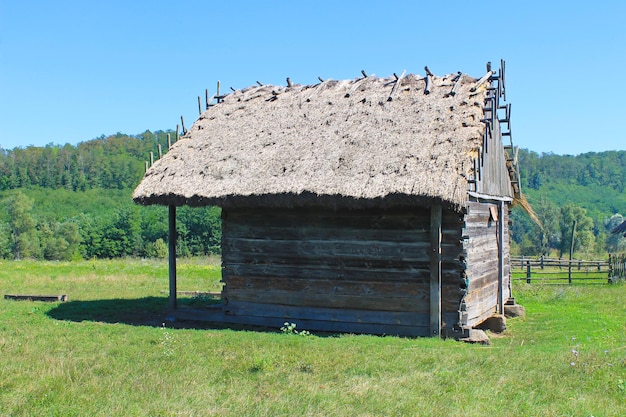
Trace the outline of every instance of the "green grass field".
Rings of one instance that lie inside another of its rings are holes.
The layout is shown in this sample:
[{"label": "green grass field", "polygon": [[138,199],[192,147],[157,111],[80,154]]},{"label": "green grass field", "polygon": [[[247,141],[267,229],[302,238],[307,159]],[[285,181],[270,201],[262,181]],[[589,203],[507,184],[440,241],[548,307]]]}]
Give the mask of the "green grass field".
[{"label": "green grass field", "polygon": [[[0,285],[3,294],[68,294],[70,301],[63,303],[0,300],[0,416],[521,416],[626,416],[626,285],[546,285],[515,282],[514,296],[528,310],[525,318],[509,320],[506,334],[492,338],[492,346],[472,345],[446,340],[349,335],[299,336],[270,331],[224,329],[166,322],[167,263],[159,261],[115,260],[65,263],[1,262]],[[220,289],[218,260],[180,260],[179,265],[179,290],[216,291]],[[198,302],[188,297],[184,303]]]}]

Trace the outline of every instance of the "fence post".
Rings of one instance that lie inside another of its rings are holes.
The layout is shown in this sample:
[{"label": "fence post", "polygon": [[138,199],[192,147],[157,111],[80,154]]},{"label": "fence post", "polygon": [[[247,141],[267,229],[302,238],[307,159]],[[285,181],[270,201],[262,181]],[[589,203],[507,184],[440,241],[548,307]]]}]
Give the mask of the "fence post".
[{"label": "fence post", "polygon": [[541,270],[544,270],[544,263],[545,255],[541,255],[541,262],[540,266]]},{"label": "fence post", "polygon": [[531,282],[531,269],[530,260],[528,260],[527,262],[526,260],[526,265],[527,269],[526,274],[526,278],[527,284],[530,284]]}]

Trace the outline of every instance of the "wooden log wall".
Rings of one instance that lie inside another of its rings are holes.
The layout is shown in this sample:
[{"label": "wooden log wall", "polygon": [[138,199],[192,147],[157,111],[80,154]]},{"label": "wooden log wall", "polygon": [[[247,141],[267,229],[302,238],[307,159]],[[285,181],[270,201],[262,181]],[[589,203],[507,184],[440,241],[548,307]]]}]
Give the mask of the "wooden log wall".
[{"label": "wooden log wall", "polygon": [[[267,317],[266,324],[279,327],[286,321],[303,322],[298,327],[314,330],[420,335],[429,335],[430,233],[430,207],[378,210],[274,209],[224,209],[222,253],[224,289],[222,297],[226,314],[255,317],[251,321],[258,322],[258,317]],[[444,210],[442,217],[442,325],[451,328],[459,323],[459,306],[464,293],[462,214]]]},{"label": "wooden log wall", "polygon": [[499,268],[498,222],[503,221],[504,236],[502,240],[504,244],[502,249],[503,263],[502,297],[505,301],[511,296],[510,287],[510,271],[509,218],[509,212],[506,206],[501,219],[498,217],[498,203],[489,203],[469,202],[465,219],[464,235],[466,244],[467,260],[467,279],[469,286],[462,306],[463,314],[462,322],[465,327],[472,327],[478,324],[493,314],[498,312]]}]

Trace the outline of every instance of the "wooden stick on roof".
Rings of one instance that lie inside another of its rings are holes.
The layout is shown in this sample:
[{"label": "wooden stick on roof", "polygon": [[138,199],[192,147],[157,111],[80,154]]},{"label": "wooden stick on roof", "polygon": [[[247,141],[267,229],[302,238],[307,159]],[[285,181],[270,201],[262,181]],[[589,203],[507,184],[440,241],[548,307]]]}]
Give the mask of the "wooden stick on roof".
[{"label": "wooden stick on roof", "polygon": [[405,69],[399,77],[394,73],[395,78],[396,76],[396,81],[388,98],[387,101],[392,101],[393,99],[393,97],[397,90],[406,72],[406,70]]},{"label": "wooden stick on roof", "polygon": [[424,67],[424,68],[427,75],[426,78],[426,85],[424,90],[424,94],[430,94],[431,84],[432,79],[433,75],[427,66]]},{"label": "wooden stick on roof", "polygon": [[470,90],[472,92],[474,92],[481,86],[490,79],[490,77],[496,72],[490,71],[489,71],[479,80],[477,82]]},{"label": "wooden stick on roof", "polygon": [[460,85],[461,80],[463,77],[463,76],[462,72],[459,71],[452,89],[449,94],[451,96],[455,96],[457,87]]}]

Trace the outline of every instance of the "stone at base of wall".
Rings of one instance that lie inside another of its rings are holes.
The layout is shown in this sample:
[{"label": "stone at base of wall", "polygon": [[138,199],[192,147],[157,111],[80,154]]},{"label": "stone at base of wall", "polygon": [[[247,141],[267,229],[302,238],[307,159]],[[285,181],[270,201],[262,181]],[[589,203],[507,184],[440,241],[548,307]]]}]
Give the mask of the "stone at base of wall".
[{"label": "stone at base of wall", "polygon": [[506,319],[504,315],[496,314],[488,318],[477,327],[478,329],[483,330],[488,330],[494,333],[503,333],[506,329]]},{"label": "stone at base of wall", "polygon": [[504,305],[504,313],[507,318],[521,317],[525,317],[526,316],[526,312],[524,307],[518,304],[513,304],[515,305]]},{"label": "stone at base of wall", "polygon": [[473,343],[486,345],[490,345],[491,342],[485,331],[478,329],[469,329],[469,336],[459,339],[460,341],[468,343]]}]

